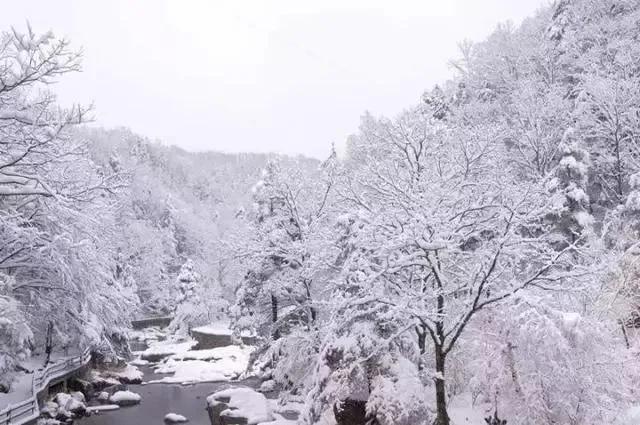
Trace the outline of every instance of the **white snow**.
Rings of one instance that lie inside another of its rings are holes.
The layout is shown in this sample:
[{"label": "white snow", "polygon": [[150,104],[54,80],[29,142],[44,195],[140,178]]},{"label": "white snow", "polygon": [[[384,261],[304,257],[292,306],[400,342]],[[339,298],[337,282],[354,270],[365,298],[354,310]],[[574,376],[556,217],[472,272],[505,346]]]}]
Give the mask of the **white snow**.
[{"label": "white snow", "polygon": [[[210,324],[202,326],[192,329],[192,331],[205,334],[218,335],[232,335],[233,332],[228,322],[215,322]],[[247,330],[244,330],[239,334],[246,337],[255,336],[255,334]]]},{"label": "white snow", "polygon": [[274,420],[271,421],[261,422],[257,425],[297,425],[299,422],[296,420],[290,420],[286,419],[279,415],[275,413],[274,414]]},{"label": "white snow", "polygon": [[87,411],[92,412],[107,411],[116,410],[120,408],[121,407],[115,404],[106,404],[108,405],[89,406],[87,407]]},{"label": "white snow", "polygon": [[616,424],[623,425],[636,425],[640,424],[640,405],[631,408],[626,411],[622,417]]},{"label": "white snow", "polygon": [[144,366],[149,364],[150,362],[147,360],[145,360],[138,358],[135,359],[129,362],[130,365],[139,366]]},{"label": "white snow", "polygon": [[[162,374],[173,374],[173,376],[165,377],[161,379],[150,381],[150,383],[162,382],[167,383],[181,383],[185,384],[197,382],[224,381],[235,379],[246,370],[251,352],[253,351],[253,347],[227,346],[206,350],[194,350],[172,356],[156,367],[155,373]],[[187,358],[191,360],[181,360]],[[207,361],[202,359],[214,360]]]},{"label": "white snow", "polygon": [[182,342],[160,341],[151,343],[150,347],[140,353],[142,357],[149,356],[168,356],[173,354],[182,353],[188,351],[197,345],[197,342],[193,340],[187,340],[189,341]]},{"label": "white snow", "polygon": [[126,401],[139,401],[143,398],[138,394],[127,390],[123,391],[118,391],[113,394],[109,399],[111,402],[116,403]]},{"label": "white snow", "polygon": [[192,330],[200,333],[218,335],[231,335],[232,331],[228,323],[224,322],[218,322],[203,326],[192,329]]},{"label": "white snow", "polygon": [[[18,403],[23,401],[31,396],[32,388],[33,374],[22,371],[16,373],[14,380],[12,381],[9,393],[0,393],[0,410],[9,405]],[[30,371],[35,370],[42,367],[44,363],[45,354],[36,354],[20,362],[21,366]],[[79,354],[79,350],[68,350],[66,353],[57,351],[51,353],[51,364]]]},{"label": "white snow", "polygon": [[207,397],[207,401],[210,407],[220,403],[219,398],[229,398],[229,402],[224,402],[229,407],[222,411],[221,415],[232,417],[241,417],[247,419],[248,425],[256,424],[275,420],[271,408],[268,401],[265,396],[250,388],[243,387],[241,388],[233,388],[217,392]]},{"label": "white snow", "polygon": [[180,423],[187,422],[188,420],[185,416],[174,413],[167,413],[169,414],[165,415],[164,420],[171,423]]},{"label": "white snow", "polygon": [[128,363],[124,368],[120,369],[99,371],[95,371],[94,376],[104,380],[117,379],[118,382],[123,381],[128,382],[137,381],[141,381],[143,377],[143,373],[135,366]]},{"label": "white snow", "polygon": [[482,404],[483,405],[473,405],[470,393],[464,393],[452,398],[449,405],[449,414],[452,425],[468,425],[485,424],[485,418],[491,415],[491,411],[490,406]]}]

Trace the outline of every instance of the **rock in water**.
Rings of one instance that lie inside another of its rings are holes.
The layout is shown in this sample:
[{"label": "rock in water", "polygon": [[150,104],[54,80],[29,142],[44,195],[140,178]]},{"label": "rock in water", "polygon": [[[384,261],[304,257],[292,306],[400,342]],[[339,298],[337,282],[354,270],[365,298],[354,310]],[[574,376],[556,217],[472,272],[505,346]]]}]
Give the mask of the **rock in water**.
[{"label": "rock in water", "polygon": [[142,398],[139,394],[129,391],[116,391],[109,399],[109,401],[120,406],[129,406],[139,404]]},{"label": "rock in water", "polygon": [[173,424],[176,423],[183,423],[188,421],[189,420],[185,417],[181,415],[174,413],[167,413],[169,414],[165,415],[164,420],[167,423]]}]

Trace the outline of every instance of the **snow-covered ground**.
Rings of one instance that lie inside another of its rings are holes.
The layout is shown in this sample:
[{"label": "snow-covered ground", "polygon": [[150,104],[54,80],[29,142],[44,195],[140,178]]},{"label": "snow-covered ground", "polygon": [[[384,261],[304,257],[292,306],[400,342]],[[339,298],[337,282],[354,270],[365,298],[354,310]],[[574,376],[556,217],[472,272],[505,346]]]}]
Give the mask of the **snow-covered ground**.
[{"label": "snow-covered ground", "polygon": [[[14,404],[22,401],[31,396],[32,388],[33,373],[22,372],[17,372],[14,380],[12,382],[10,391],[7,393],[0,393],[0,410],[2,410],[10,404]],[[43,367],[45,356],[44,354],[39,354],[31,357],[21,362],[21,366],[25,369],[30,371],[34,371],[39,368]],[[79,354],[79,350],[69,350],[65,352],[53,352],[51,355],[51,362],[55,362]]]},{"label": "snow-covered ground", "polygon": [[468,425],[485,424],[485,418],[491,416],[493,412],[491,406],[482,404],[472,404],[471,395],[467,393],[455,396],[451,400],[448,409],[452,425]]}]

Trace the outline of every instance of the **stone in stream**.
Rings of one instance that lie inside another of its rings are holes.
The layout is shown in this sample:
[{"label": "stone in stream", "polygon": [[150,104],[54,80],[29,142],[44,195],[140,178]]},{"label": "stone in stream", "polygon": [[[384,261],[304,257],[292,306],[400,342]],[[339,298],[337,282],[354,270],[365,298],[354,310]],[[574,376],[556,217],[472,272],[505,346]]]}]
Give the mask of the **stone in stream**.
[{"label": "stone in stream", "polygon": [[188,420],[185,416],[174,413],[169,413],[164,417],[164,421],[169,424],[182,423],[188,422]]},{"label": "stone in stream", "polygon": [[214,393],[207,398],[207,408],[212,424],[213,425],[245,425],[252,423],[268,422],[274,420],[268,401],[265,396],[250,388],[244,387],[232,388]]},{"label": "stone in stream", "polygon": [[129,391],[116,391],[109,399],[109,401],[119,406],[130,406],[134,405],[139,404],[142,398],[139,394]]}]

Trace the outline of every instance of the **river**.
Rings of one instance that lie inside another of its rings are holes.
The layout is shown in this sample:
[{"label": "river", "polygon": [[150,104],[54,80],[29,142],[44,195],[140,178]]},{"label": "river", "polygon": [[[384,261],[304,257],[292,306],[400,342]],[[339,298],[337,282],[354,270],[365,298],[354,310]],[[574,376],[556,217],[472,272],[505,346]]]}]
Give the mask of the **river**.
[{"label": "river", "polygon": [[[121,408],[117,410],[102,412],[77,421],[82,425],[164,425],[164,416],[168,413],[176,413],[184,416],[189,420],[188,425],[212,425],[206,410],[206,397],[210,394],[219,390],[236,386],[255,386],[254,379],[241,382],[235,383],[224,382],[204,383],[190,385],[164,384],[129,385],[129,390],[142,395],[142,400],[139,405]],[[145,374],[143,381],[158,378],[149,367],[139,367]]]}]

